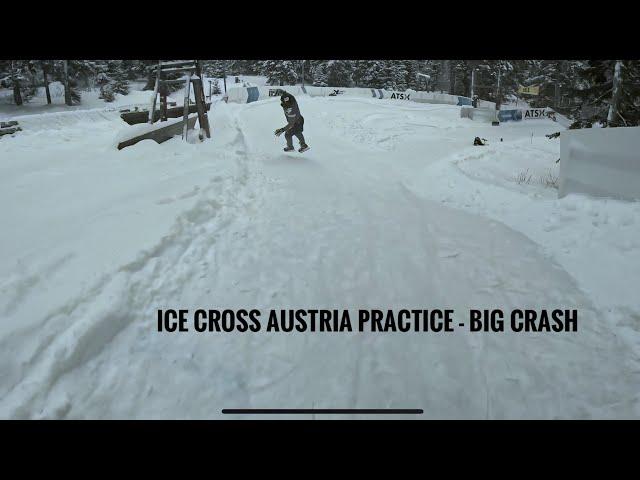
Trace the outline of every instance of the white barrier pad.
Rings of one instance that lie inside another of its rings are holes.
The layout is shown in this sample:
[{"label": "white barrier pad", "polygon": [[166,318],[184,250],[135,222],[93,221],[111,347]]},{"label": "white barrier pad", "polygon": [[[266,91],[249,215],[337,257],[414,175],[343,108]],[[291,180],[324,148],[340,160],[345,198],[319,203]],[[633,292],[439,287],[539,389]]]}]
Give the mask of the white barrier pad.
[{"label": "white barrier pad", "polygon": [[496,104],[497,103],[479,99],[477,104],[478,108],[485,109],[491,109],[495,110],[496,108]]},{"label": "white barrier pad", "polygon": [[[368,98],[373,98],[424,103],[458,105],[466,105],[471,103],[471,98],[440,93],[409,90],[403,91],[396,91],[372,88],[362,88],[299,86],[262,86],[260,87],[236,88],[229,89],[226,98],[228,102],[241,103],[248,103],[260,100],[264,100],[270,97],[279,96],[278,91],[285,90],[295,96],[305,94],[312,97],[321,96],[325,97],[332,96],[337,96]],[[478,106],[484,109],[495,109],[495,103],[479,99]]]},{"label": "white barrier pad", "polygon": [[488,123],[492,122],[497,121],[497,112],[495,109],[487,108],[476,108],[467,106],[463,106],[460,110],[460,114],[461,118],[467,118],[471,119],[475,121],[488,122]]},{"label": "white barrier pad", "polygon": [[616,128],[595,128],[563,131],[561,135],[561,153],[558,197],[561,198],[570,193],[581,193],[596,196],[603,196],[631,200],[640,200],[640,127],[620,127]]}]

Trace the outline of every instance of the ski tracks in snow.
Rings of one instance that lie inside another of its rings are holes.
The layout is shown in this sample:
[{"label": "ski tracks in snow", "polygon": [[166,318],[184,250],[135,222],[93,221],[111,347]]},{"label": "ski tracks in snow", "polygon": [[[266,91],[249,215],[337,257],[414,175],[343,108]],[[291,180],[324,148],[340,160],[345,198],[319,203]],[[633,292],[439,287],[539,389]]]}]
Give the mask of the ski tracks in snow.
[{"label": "ski tracks in snow", "polygon": [[[0,343],[1,384],[0,418],[217,418],[220,408],[424,408],[424,418],[521,418],[638,417],[638,371],[626,348],[598,318],[597,313],[566,272],[542,254],[537,245],[497,221],[449,208],[426,196],[410,172],[434,162],[449,147],[439,142],[433,110],[350,101],[357,113],[340,117],[340,102],[302,99],[300,107],[310,113],[305,132],[312,150],[303,155],[273,153],[281,147],[265,124],[282,115],[277,102],[260,102],[243,106],[225,106],[232,114],[223,136],[227,147],[215,152],[236,162],[235,175],[215,177],[196,193],[196,204],[179,215],[171,232],[133,261],[118,267],[42,321],[37,336],[33,330],[18,330]],[[468,308],[580,308],[580,334],[469,333],[458,328],[454,334],[414,333],[280,333],[234,334],[157,333],[155,322],[157,308],[218,308],[222,309],[355,308],[452,308],[463,317]],[[456,109],[443,106],[443,131],[453,135]],[[408,135],[403,132],[402,121],[409,123]],[[459,181],[445,176],[434,181]],[[411,151],[412,142],[422,150]]]},{"label": "ski tracks in snow", "polygon": [[[155,325],[155,310],[177,295],[192,276],[217,259],[215,253],[216,241],[236,218],[246,216],[260,194],[261,188],[253,176],[256,170],[249,167],[242,131],[236,127],[237,134],[231,148],[237,167],[236,175],[230,178],[213,176],[208,187],[203,190],[194,206],[180,214],[171,231],[155,247],[141,252],[135,260],[103,276],[98,282],[32,327],[17,330],[0,341],[0,362],[3,366],[0,385],[8,389],[0,392],[0,418],[61,418],[70,410],[70,401],[65,394],[62,402],[48,398],[48,394],[63,376],[80,366],[85,366],[101,354],[111,341],[124,330],[132,328],[145,337]],[[31,276],[23,279],[12,290],[16,291],[5,307],[5,314],[21,299],[21,291],[37,282],[37,277]],[[49,267],[54,269],[64,258]],[[176,308],[176,305],[163,305],[167,308]]]}]

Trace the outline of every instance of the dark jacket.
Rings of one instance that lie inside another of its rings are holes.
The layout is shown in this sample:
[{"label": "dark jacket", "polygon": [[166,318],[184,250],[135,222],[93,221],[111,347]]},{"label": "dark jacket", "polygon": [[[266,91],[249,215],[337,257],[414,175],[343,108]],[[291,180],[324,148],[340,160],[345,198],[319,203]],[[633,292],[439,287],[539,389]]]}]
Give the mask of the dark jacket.
[{"label": "dark jacket", "polygon": [[[304,123],[304,119],[301,114],[296,100],[291,94],[286,94],[281,97],[281,105],[283,108],[285,116],[287,120],[288,124],[285,128],[290,129],[301,129]],[[288,98],[288,102],[284,100]]]}]

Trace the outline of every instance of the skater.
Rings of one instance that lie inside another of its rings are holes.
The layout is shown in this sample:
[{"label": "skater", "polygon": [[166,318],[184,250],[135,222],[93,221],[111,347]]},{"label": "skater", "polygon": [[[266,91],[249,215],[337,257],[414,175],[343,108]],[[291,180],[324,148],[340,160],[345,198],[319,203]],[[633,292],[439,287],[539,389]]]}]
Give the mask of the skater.
[{"label": "skater", "polygon": [[278,136],[284,132],[287,145],[284,149],[285,153],[294,150],[292,138],[294,134],[298,138],[300,145],[299,153],[302,153],[310,148],[306,143],[303,134],[304,118],[301,114],[295,97],[287,92],[283,92],[281,99],[281,105],[283,108],[288,124],[286,126],[276,130],[274,135]]}]

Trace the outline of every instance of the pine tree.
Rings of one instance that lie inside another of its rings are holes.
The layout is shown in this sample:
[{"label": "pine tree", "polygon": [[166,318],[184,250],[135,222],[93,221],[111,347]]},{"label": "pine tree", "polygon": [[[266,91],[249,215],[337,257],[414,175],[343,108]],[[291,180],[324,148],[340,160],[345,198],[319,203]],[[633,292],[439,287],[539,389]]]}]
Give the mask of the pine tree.
[{"label": "pine tree", "polygon": [[312,77],[312,81],[314,86],[318,86],[323,87],[328,86],[327,61],[319,60],[315,60],[310,62],[309,70]]},{"label": "pine tree", "polygon": [[230,65],[231,61],[221,60],[207,60],[202,62],[203,70],[208,77],[219,78],[223,78],[223,76],[231,70]]},{"label": "pine tree", "polygon": [[294,85],[298,77],[294,63],[289,60],[267,60],[262,62],[261,67],[261,74],[267,77],[267,83],[270,85]]},{"label": "pine tree", "polygon": [[331,60],[327,62],[326,70],[328,86],[335,87],[351,87],[352,83],[352,78],[353,66],[351,61],[347,60]]},{"label": "pine tree", "polygon": [[[590,60],[581,63],[578,68],[574,91],[579,100],[575,115],[583,122],[589,125],[599,122],[606,126],[631,126],[640,124],[640,62],[636,60],[626,61],[606,60]],[[617,91],[614,91],[614,81],[618,70],[618,77],[616,83]]]},{"label": "pine tree", "polygon": [[498,106],[511,96],[516,94],[519,86],[523,80],[524,64],[518,64],[518,61],[502,60],[481,60],[475,64],[474,93],[482,99],[495,102]]},{"label": "pine tree", "polygon": [[13,89],[13,97],[15,105],[21,105],[25,102],[27,102],[35,95],[37,82],[36,79],[36,60],[8,60],[3,62],[2,83],[8,88]]},{"label": "pine tree", "polygon": [[405,60],[403,61],[406,72],[406,77],[405,79],[406,89],[418,90],[425,89],[425,79],[418,76],[418,73],[428,74],[427,62],[412,60]]},{"label": "pine tree", "polygon": [[123,74],[127,80],[135,80],[147,77],[147,67],[149,64],[149,62],[144,60],[121,60],[121,70]]},{"label": "pine tree", "polygon": [[113,91],[118,94],[125,95],[129,94],[129,85],[127,79],[127,73],[123,64],[123,60],[109,60],[108,63],[108,69],[107,71],[113,82]]},{"label": "pine tree", "polygon": [[402,91],[407,89],[408,83],[407,85],[408,71],[404,61],[390,60],[387,65],[388,77],[385,87],[390,90],[400,90]]},{"label": "pine tree", "polygon": [[112,87],[113,79],[108,75],[106,64],[104,69],[96,75],[96,83],[100,89],[100,94],[99,98],[103,99],[106,102],[111,102],[115,100],[115,95]]},{"label": "pine tree", "polygon": [[385,60],[358,60],[354,62],[353,75],[353,79],[358,87],[373,88],[384,88],[387,77],[387,72]]},{"label": "pine tree", "polygon": [[458,95],[469,96],[471,92],[471,75],[472,65],[471,61],[465,60],[451,60],[451,94]]},{"label": "pine tree", "polygon": [[80,63],[81,64],[75,63],[78,61],[64,60],[54,61],[54,78],[62,82],[65,87],[65,102],[68,106],[81,102],[81,95],[78,88],[78,82],[77,77],[90,74],[89,73],[86,68],[86,64]]},{"label": "pine tree", "polygon": [[375,88],[377,87],[373,84],[371,72],[375,71],[375,61],[369,60],[355,60],[353,63],[353,68],[352,79],[356,87],[364,87]]},{"label": "pine tree", "polygon": [[108,60],[102,63],[97,63],[93,66],[96,70],[95,82],[100,88],[100,97],[107,102],[111,102],[115,100],[115,94],[127,95],[129,91],[129,87],[127,79],[127,74],[123,66],[123,61],[119,60]]}]

